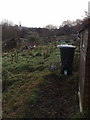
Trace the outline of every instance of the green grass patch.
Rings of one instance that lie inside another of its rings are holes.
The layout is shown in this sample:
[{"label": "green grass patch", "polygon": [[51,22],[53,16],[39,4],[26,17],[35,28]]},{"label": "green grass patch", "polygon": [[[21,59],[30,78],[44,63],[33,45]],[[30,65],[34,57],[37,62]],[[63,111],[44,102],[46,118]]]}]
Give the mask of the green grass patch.
[{"label": "green grass patch", "polygon": [[[3,77],[3,87],[5,87],[3,93],[3,101],[4,99],[3,106],[3,117],[20,118],[27,118],[31,109],[31,108],[37,101],[41,91],[43,87],[45,87],[48,83],[52,83],[56,85],[57,86],[61,85],[64,86],[64,84],[67,85],[67,86],[65,89],[72,87],[72,85],[77,84],[78,78],[78,73],[76,72],[77,64],[77,57],[75,57],[75,65],[74,67],[75,71],[74,71],[72,76],[70,77],[61,75],[60,70],[61,72],[61,67],[60,50],[53,45],[45,46],[40,46],[35,49],[29,51],[29,50],[24,51],[20,50],[18,52],[18,56],[17,60],[15,55],[12,59],[13,50],[5,55],[3,55],[3,67],[2,71]],[[51,66],[54,65],[55,65],[57,69],[55,70],[51,70]],[[77,99],[76,92],[73,96],[73,99]],[[70,111],[73,111],[72,108],[70,108]],[[66,83],[64,83],[62,82],[64,81]],[[64,90],[62,87],[62,91]],[[74,89],[77,89],[77,85],[76,88]],[[62,81],[59,80],[64,80]]]}]

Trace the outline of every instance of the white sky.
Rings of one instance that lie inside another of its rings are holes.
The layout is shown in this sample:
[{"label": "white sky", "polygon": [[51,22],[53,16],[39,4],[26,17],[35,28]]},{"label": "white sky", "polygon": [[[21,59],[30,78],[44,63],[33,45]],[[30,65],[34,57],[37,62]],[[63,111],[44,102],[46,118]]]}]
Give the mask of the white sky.
[{"label": "white sky", "polygon": [[19,25],[20,20],[22,26],[33,27],[44,27],[49,24],[52,24],[57,26],[61,25],[62,22],[69,19],[69,20],[82,19],[85,14],[83,13],[86,11],[88,11],[88,1],[90,1],[90,0],[0,0],[0,21],[6,19],[13,22],[15,24]]}]

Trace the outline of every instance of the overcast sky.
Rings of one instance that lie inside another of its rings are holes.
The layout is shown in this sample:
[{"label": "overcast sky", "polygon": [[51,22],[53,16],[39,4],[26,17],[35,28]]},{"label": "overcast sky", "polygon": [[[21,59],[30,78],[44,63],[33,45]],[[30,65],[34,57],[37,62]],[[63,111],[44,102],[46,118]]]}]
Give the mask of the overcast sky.
[{"label": "overcast sky", "polygon": [[61,25],[62,22],[69,19],[69,20],[82,19],[85,14],[83,13],[86,11],[88,11],[88,1],[90,1],[90,0],[0,0],[0,21],[6,19],[13,22],[15,24],[19,25],[19,23],[20,21],[22,26],[33,27],[44,27],[49,24],[52,24],[57,26]]}]

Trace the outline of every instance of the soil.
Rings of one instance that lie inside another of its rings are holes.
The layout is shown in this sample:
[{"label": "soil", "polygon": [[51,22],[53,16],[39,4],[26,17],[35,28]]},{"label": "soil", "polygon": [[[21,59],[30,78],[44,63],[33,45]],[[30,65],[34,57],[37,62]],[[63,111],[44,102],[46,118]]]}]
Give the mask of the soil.
[{"label": "soil", "polygon": [[30,109],[28,110],[27,111],[28,115],[26,116],[29,118],[70,118],[72,115],[77,113],[78,111],[79,113],[79,109],[78,92],[78,80],[73,78],[71,77],[73,76],[67,76],[69,77],[62,76],[58,77],[57,75],[53,74],[52,75],[46,76],[45,77],[46,81],[47,80],[46,84],[42,86],[41,90],[36,102],[32,105],[30,105]]}]

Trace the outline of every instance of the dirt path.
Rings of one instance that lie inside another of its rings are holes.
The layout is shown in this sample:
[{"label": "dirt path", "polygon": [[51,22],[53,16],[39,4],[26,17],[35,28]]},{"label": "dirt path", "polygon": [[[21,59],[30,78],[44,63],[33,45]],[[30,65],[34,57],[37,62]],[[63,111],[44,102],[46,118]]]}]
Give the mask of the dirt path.
[{"label": "dirt path", "polygon": [[45,77],[46,80],[47,78],[47,82],[42,88],[38,98],[37,97],[37,101],[31,106],[30,105],[30,110],[26,113],[28,113],[27,117],[32,118],[70,118],[70,116],[78,112],[79,111],[78,100],[77,91],[78,93],[78,84],[77,75],[76,73],[72,79],[72,76],[68,77],[62,77],[64,76],[59,77],[56,75],[50,75]]}]

